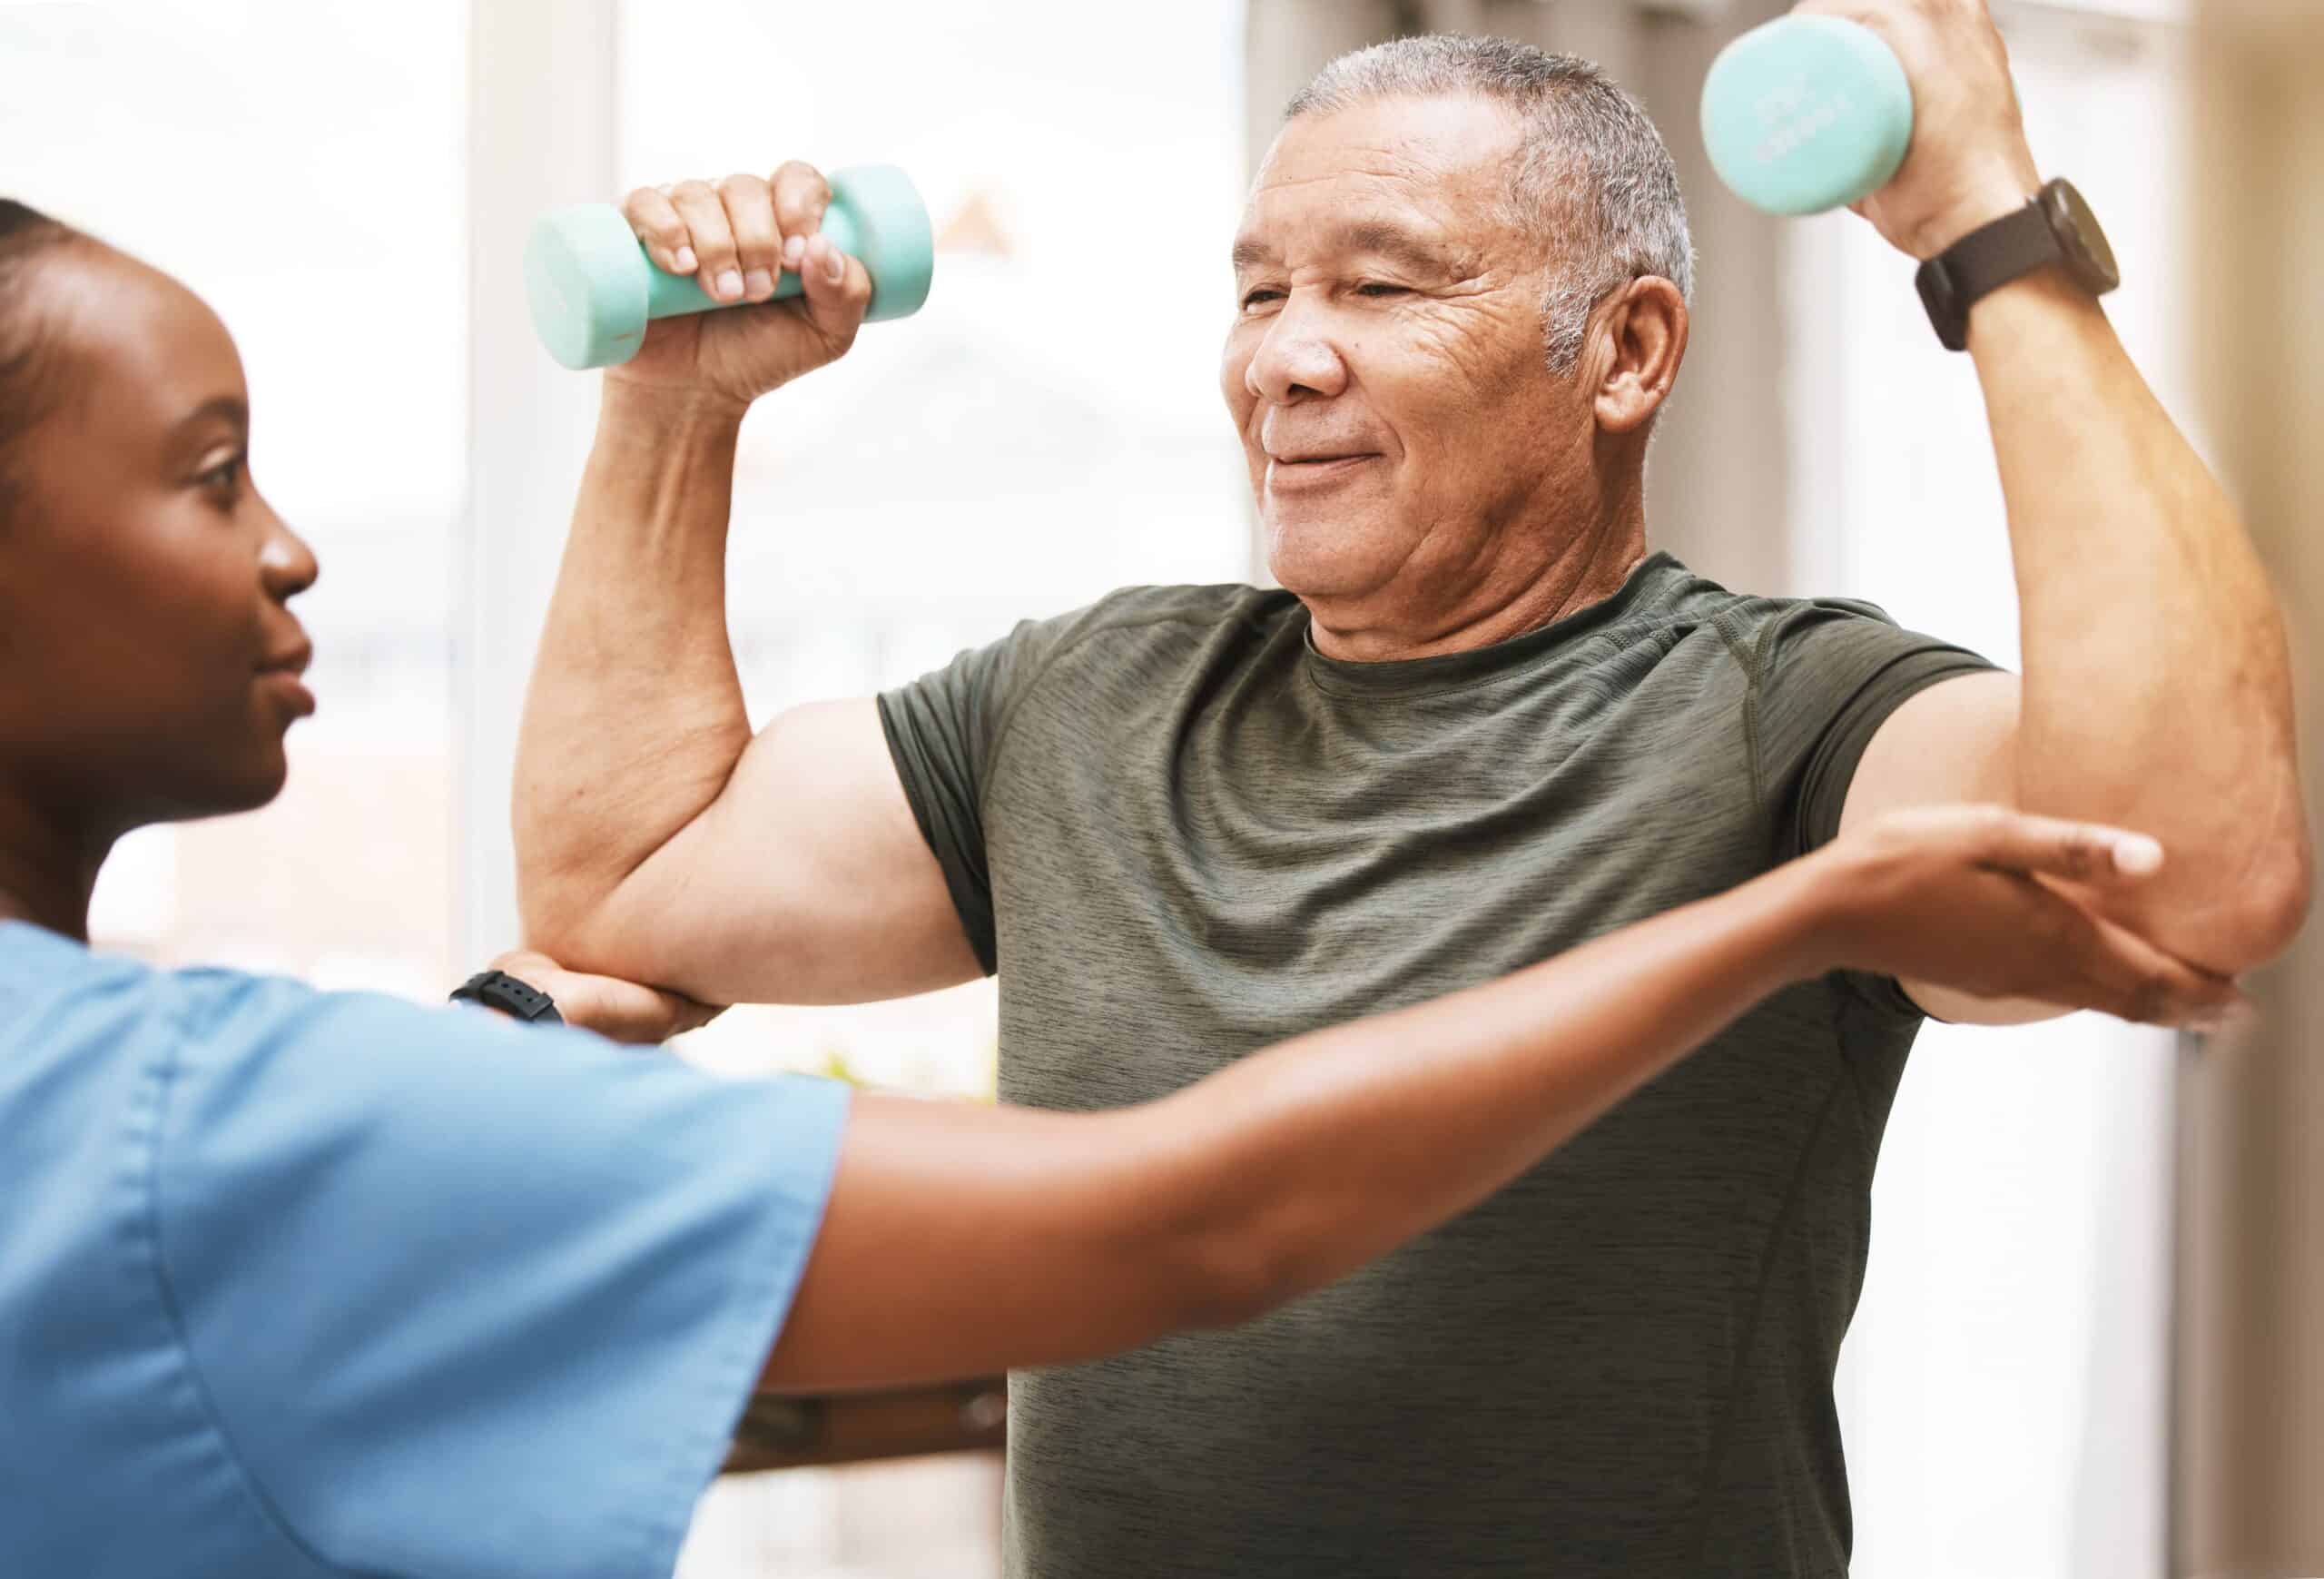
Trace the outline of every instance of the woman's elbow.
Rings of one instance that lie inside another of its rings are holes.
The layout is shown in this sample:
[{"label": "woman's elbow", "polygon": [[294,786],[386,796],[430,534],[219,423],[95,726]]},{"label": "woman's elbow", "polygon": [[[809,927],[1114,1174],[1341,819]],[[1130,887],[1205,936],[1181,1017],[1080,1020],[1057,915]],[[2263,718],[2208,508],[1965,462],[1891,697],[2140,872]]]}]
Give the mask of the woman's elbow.
[{"label": "woman's elbow", "polygon": [[1108,1153],[1131,1231],[1118,1239],[1151,1303],[1169,1328],[1224,1328],[1245,1324],[1315,1288],[1363,1258],[1354,1221],[1285,1151],[1282,1130],[1248,1104],[1223,1113],[1198,1085],[1161,1101],[1121,1111],[1116,1121],[1122,1128]]},{"label": "woman's elbow", "polygon": [[1273,1236],[1257,1225],[1246,1224],[1236,1229],[1209,1232],[1177,1258],[1180,1268],[1177,1306],[1177,1325],[1187,1328],[1216,1329],[1239,1326],[1261,1317],[1307,1290],[1292,1258],[1279,1251]]},{"label": "woman's elbow", "polygon": [[1271,1189],[1230,1161],[1226,1146],[1173,1147],[1175,1154],[1137,1195],[1143,1230],[1129,1248],[1137,1277],[1153,1291],[1152,1306],[1170,1330],[1232,1327],[1256,1318],[1305,1291],[1310,1283],[1296,1250],[1295,1214],[1270,1202]]}]

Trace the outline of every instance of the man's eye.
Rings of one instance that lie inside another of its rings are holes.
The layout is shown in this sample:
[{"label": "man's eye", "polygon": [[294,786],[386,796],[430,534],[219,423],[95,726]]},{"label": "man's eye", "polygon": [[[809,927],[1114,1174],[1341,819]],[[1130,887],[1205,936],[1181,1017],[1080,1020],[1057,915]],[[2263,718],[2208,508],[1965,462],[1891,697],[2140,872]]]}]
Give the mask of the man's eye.
[{"label": "man's eye", "polygon": [[1408,293],[1408,288],[1385,282],[1367,281],[1357,287],[1357,294],[1369,297],[1386,297]]},{"label": "man's eye", "polygon": [[1247,292],[1242,299],[1242,306],[1246,309],[1268,301],[1280,299],[1283,293],[1279,291],[1272,288],[1259,288]]}]

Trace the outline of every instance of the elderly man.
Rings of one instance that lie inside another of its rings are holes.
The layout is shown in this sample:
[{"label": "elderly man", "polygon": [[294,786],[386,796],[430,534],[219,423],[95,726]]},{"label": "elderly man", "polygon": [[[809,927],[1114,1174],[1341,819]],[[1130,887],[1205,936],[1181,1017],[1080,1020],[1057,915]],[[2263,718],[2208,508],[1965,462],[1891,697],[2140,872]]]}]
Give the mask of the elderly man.
[{"label": "elderly man", "polygon": [[[576,963],[720,1002],[873,1000],[1000,972],[1003,1095],[1073,1110],[1154,1097],[1284,1036],[1479,982],[1747,878],[1886,807],[1985,798],[2147,829],[2174,852],[2149,900],[2087,899],[2171,952],[2229,975],[2281,947],[2308,903],[2280,618],[2232,508],[2144,387],[2078,276],[2052,264],[1996,285],[1968,308],[1967,343],[1988,398],[2024,615],[2023,679],[1851,604],[1738,597],[1649,549],[1640,485],[1648,439],[1687,347],[1690,246],[1671,161],[1637,106],[1586,64],[1493,41],[1420,37],[1340,59],[1292,104],[1236,236],[1222,392],[1246,447],[1276,590],[1141,588],[1016,631],[893,693],[796,708],[751,737],[723,620],[724,538],[737,424],[751,400],[845,352],[869,292],[862,269],[816,235],[825,189],[810,169],[635,193],[629,213],[658,261],[732,301],[763,300],[780,266],[804,273],[800,303],[668,321],[606,385],[603,414],[523,726],[517,823],[528,941]],[[1842,973],[1777,994],[1482,1208],[1370,1268],[1258,1321],[1013,1382],[1008,1527],[1010,1572],[1043,1579],[1212,1574],[1842,1573],[1851,1525],[1830,1380],[1865,1264],[1867,1197],[1881,1127],[1921,1016],[2023,1021],[2043,1009]],[[1921,124],[1908,163],[1863,212],[1904,252],[1928,258],[2024,205],[2039,186],[1997,36],[1980,7],[1866,6],[1914,79]]]}]

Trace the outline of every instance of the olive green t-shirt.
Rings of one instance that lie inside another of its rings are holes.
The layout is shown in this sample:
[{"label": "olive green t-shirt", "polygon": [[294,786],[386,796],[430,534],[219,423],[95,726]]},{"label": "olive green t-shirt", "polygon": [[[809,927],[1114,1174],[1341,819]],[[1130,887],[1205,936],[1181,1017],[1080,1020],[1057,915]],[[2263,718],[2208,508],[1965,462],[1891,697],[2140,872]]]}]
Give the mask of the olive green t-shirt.
[{"label": "olive green t-shirt", "polygon": [[[1233,586],[1132,589],[1012,634],[880,699],[897,771],[985,968],[1000,972],[1000,1094],[1009,1101],[1080,1110],[1156,1099],[1271,1042],[1488,980],[1748,878],[1832,837],[1861,750],[1893,708],[1929,684],[1988,666],[1971,654],[1899,629],[1867,605],[1738,597],[1656,554],[1610,599],[1485,650],[1389,664],[1335,662],[1313,649],[1305,608],[1287,593]],[[1364,1269],[1240,1328],[1177,1337],[1120,1357],[1013,1377],[1006,1518],[1009,1572],[1024,1579],[1843,1574],[1852,1533],[1831,1377],[1864,1271],[1875,1152],[1919,1016],[1893,982],[1834,975],[1775,995],[1486,1203]]]}]

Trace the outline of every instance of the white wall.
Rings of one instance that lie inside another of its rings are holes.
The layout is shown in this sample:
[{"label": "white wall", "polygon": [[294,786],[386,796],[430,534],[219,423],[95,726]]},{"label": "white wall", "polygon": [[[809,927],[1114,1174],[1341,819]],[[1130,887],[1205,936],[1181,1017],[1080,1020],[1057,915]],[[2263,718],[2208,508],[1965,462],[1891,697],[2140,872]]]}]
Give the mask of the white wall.
[{"label": "white wall", "polygon": [[107,868],[91,921],[98,942],[171,962],[195,960],[303,973],[326,983],[441,997],[461,957],[446,936],[455,878],[450,824],[451,610],[464,461],[466,0],[409,0],[395,8],[320,6],[284,0],[0,5],[0,187],[171,272],[215,310],[236,340],[251,390],[251,475],[269,500],[316,548],[322,578],[295,607],[315,638],[319,715],[290,734],[290,785],[274,805],[247,816],[141,830]]},{"label": "white wall", "polygon": [[[2324,932],[2313,921],[2288,952],[2250,982],[2263,1013],[2251,1031],[2190,1063],[2182,1082],[2176,1572],[2209,1575],[2324,1574],[2324,1068],[2316,1029],[2324,1019]],[[2324,7],[2270,0],[2208,0],[2200,7],[2198,122],[2191,143],[2202,177],[2181,210],[2202,252],[2184,302],[2227,478],[2284,601],[2300,715],[2309,829],[2324,822],[2324,735],[2316,729],[2324,671],[2324,304],[2312,278],[2324,232]]]},{"label": "white wall", "polygon": [[[2134,1575],[2162,1573],[2166,1551],[2173,1039],[2089,1015],[2007,1032],[1927,1026],[1899,1092],[1876,1183],[1870,1273],[1841,1366],[1839,1389],[1856,1517],[1858,1574],[1876,1579],[1945,1575]],[[1795,492],[1793,557],[1797,585],[1873,599],[1897,617],[2015,666],[2018,644],[2005,520],[1972,366],[1937,348],[1911,284],[1911,265],[1849,215],[1799,222],[1791,232],[1787,393]],[[2191,417],[2184,349],[2173,333],[2183,270],[2174,195],[2183,176],[2182,37],[2171,27],[2026,7],[2004,14],[2032,142],[2044,173],[2067,174],[2089,196],[2122,257],[2127,283],[2107,307],[2143,370],[2183,422]]]},{"label": "white wall", "polygon": [[459,788],[462,887],[453,925],[468,958],[480,962],[522,941],[517,917],[510,804],[516,727],[596,407],[597,379],[571,374],[544,355],[530,325],[523,292],[522,253],[534,218],[554,206],[616,198],[616,0],[492,0],[469,5],[468,177],[464,195],[469,258],[468,484],[456,590],[462,664],[457,778]]}]

